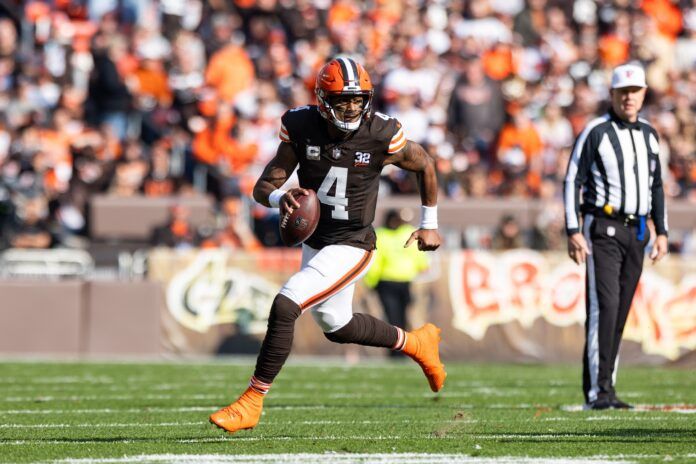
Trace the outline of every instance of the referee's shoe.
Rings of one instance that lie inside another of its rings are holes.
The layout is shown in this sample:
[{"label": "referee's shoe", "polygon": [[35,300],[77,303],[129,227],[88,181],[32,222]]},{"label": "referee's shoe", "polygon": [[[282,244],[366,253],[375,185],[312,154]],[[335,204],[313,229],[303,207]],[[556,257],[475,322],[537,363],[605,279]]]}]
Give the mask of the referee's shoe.
[{"label": "referee's shoe", "polygon": [[633,409],[634,407],[618,398],[615,393],[600,392],[597,396],[596,400],[585,404],[583,410],[602,410],[611,409]]},{"label": "referee's shoe", "polygon": [[625,402],[620,399],[616,396],[616,393],[612,393],[610,397],[611,407],[613,409],[635,409],[632,405]]}]

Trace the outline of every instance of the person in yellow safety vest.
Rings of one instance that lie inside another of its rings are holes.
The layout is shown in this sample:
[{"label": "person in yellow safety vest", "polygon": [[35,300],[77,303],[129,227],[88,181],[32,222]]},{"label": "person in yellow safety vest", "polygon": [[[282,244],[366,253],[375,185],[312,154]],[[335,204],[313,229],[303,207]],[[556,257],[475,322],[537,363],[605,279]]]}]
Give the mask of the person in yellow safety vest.
[{"label": "person in yellow safety vest", "polygon": [[[412,217],[410,210],[400,210],[391,209],[385,213],[384,226],[377,228],[376,252],[373,263],[363,280],[367,286],[376,290],[386,315],[389,323],[401,327],[408,327],[406,316],[407,309],[412,300],[411,293],[411,283],[418,275],[429,267],[429,261],[427,255],[415,246],[405,248],[405,244],[415,228],[408,223],[409,213]],[[398,357],[400,353],[396,352],[391,356]]]}]

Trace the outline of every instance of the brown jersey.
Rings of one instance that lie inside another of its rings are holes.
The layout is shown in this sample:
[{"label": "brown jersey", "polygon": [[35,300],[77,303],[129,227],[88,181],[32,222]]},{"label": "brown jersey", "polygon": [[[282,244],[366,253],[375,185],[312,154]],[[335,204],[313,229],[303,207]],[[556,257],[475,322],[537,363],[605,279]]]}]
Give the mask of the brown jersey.
[{"label": "brown jersey", "polygon": [[376,240],[372,223],[374,219],[381,169],[386,157],[401,150],[406,144],[406,139],[398,121],[380,113],[375,113],[347,138],[339,141],[329,138],[328,123],[320,114],[316,106],[305,106],[289,110],[282,117],[280,137],[283,142],[291,144],[299,162],[298,175],[300,186],[316,192],[321,204],[321,215],[316,231],[305,243],[312,248],[319,249],[331,244],[345,244],[369,250],[374,249]]}]

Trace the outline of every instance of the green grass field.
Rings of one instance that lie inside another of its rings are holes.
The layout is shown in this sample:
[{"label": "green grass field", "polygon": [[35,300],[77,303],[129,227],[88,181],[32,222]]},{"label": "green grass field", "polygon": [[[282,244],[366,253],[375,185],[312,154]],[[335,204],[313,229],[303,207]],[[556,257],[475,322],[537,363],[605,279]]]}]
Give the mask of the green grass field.
[{"label": "green grass field", "polygon": [[[280,375],[267,398],[263,420],[256,429],[228,435],[208,423],[208,414],[235,399],[245,386],[252,371],[252,363],[222,361],[201,363],[70,363],[0,362],[0,462],[341,462],[538,462],[534,458],[549,458],[543,462],[661,461],[696,462],[696,415],[659,407],[654,410],[589,412],[580,410],[579,366],[466,365],[448,363],[448,378],[442,394],[432,394],[416,364],[376,362],[349,367],[341,363],[291,362]],[[696,405],[696,376],[693,371],[652,368],[622,368],[618,384],[624,400],[643,406]]]}]

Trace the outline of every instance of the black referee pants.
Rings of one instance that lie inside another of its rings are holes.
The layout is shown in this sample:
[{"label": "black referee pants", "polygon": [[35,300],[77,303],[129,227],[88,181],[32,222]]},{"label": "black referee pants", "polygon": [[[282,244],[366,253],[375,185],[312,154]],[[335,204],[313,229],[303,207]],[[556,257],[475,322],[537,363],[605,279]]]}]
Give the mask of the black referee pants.
[{"label": "black referee pants", "polygon": [[[380,281],[376,287],[378,295],[388,320],[390,324],[404,329],[409,330],[408,324],[406,318],[407,309],[411,301],[410,282]],[[393,350],[388,353],[391,358],[399,358],[403,357],[402,351]]]},{"label": "black referee pants", "polygon": [[395,326],[408,330],[406,318],[407,307],[411,302],[410,282],[381,281],[377,284],[376,289],[389,323]]},{"label": "black referee pants", "polygon": [[618,366],[618,353],[623,331],[635,291],[642,272],[644,253],[650,234],[646,226],[644,239],[638,240],[637,225],[624,225],[623,221],[586,214],[583,223],[583,233],[592,253],[587,259],[586,290],[586,318],[585,329],[586,339],[583,361],[583,389],[586,402],[595,401],[600,393],[614,394],[615,377]]}]

